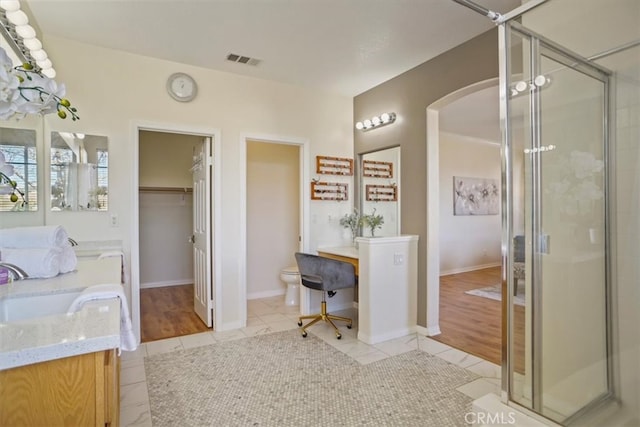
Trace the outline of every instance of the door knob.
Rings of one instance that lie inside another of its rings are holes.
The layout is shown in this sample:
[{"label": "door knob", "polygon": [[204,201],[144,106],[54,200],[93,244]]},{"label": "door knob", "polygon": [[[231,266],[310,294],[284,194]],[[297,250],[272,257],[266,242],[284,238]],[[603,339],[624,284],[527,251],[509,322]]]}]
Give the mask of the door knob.
[{"label": "door knob", "polygon": [[193,244],[195,243],[195,235],[191,235],[188,239],[189,242]]}]

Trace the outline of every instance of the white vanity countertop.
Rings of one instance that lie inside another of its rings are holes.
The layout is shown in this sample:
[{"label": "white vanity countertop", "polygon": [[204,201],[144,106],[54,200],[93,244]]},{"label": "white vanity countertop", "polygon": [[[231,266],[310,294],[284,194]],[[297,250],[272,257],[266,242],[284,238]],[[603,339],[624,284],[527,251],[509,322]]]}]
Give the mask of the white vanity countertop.
[{"label": "white vanity countertop", "polygon": [[339,247],[321,247],[317,248],[317,251],[345,257],[358,259],[359,257],[358,249],[353,246],[341,246]]},{"label": "white vanity countertop", "polygon": [[[0,370],[46,361],[120,347],[120,301],[116,298],[87,302],[79,312],[69,314],[65,313],[0,324]],[[79,260],[77,271],[47,279],[36,279],[17,281],[7,285],[0,285],[0,299],[42,295],[70,292],[78,292],[91,285],[111,283],[120,283],[120,258],[107,258],[100,260]]]},{"label": "white vanity countertop", "polygon": [[93,259],[81,259],[79,260],[75,271],[46,279],[29,279],[17,281],[4,285],[0,285],[0,299],[5,298],[20,297],[32,295],[40,295],[69,292],[80,291],[91,285],[120,283],[121,279],[121,260],[117,257],[109,257],[101,260]]},{"label": "white vanity countertop", "polygon": [[72,246],[78,258],[85,257],[97,257],[105,252],[112,251],[122,251],[122,240],[105,240],[103,241],[78,241],[76,246]]}]

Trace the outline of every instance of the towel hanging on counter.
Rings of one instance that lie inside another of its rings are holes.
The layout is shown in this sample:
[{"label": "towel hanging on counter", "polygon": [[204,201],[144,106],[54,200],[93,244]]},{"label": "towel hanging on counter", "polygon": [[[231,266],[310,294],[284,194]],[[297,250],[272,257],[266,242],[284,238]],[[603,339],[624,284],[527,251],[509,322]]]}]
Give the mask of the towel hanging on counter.
[{"label": "towel hanging on counter", "polygon": [[137,348],[137,341],[133,329],[128,307],[127,299],[122,285],[118,284],[103,284],[87,287],[72,303],[67,312],[72,313],[79,311],[86,302],[103,299],[120,298],[120,335],[121,341],[120,350],[133,351]]}]

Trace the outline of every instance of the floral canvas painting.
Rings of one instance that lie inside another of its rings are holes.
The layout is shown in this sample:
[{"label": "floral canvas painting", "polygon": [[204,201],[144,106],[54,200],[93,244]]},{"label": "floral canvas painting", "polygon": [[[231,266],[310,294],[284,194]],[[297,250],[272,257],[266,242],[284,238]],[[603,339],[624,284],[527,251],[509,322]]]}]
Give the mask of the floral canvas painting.
[{"label": "floral canvas painting", "polygon": [[500,197],[500,193],[497,179],[474,178],[462,177],[454,177],[454,215],[496,215],[499,213]]}]

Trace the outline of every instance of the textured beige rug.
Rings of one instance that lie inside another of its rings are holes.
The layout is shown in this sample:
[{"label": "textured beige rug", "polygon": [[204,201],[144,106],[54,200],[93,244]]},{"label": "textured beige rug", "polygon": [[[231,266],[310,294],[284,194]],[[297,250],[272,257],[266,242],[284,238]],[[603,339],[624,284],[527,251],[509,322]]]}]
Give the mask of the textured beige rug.
[{"label": "textured beige rug", "polygon": [[[465,291],[466,294],[478,296],[495,300],[500,301],[502,300],[501,284],[498,285]],[[514,298],[514,302],[516,305],[525,306],[525,296],[524,285],[520,285],[517,290],[517,294]]]},{"label": "textured beige rug", "polygon": [[427,353],[416,350],[363,366],[311,334],[304,340],[297,330],[292,330],[147,357],[145,361],[153,426],[356,426],[465,426],[464,414],[470,410],[471,399],[454,389],[478,378],[475,374]]}]

